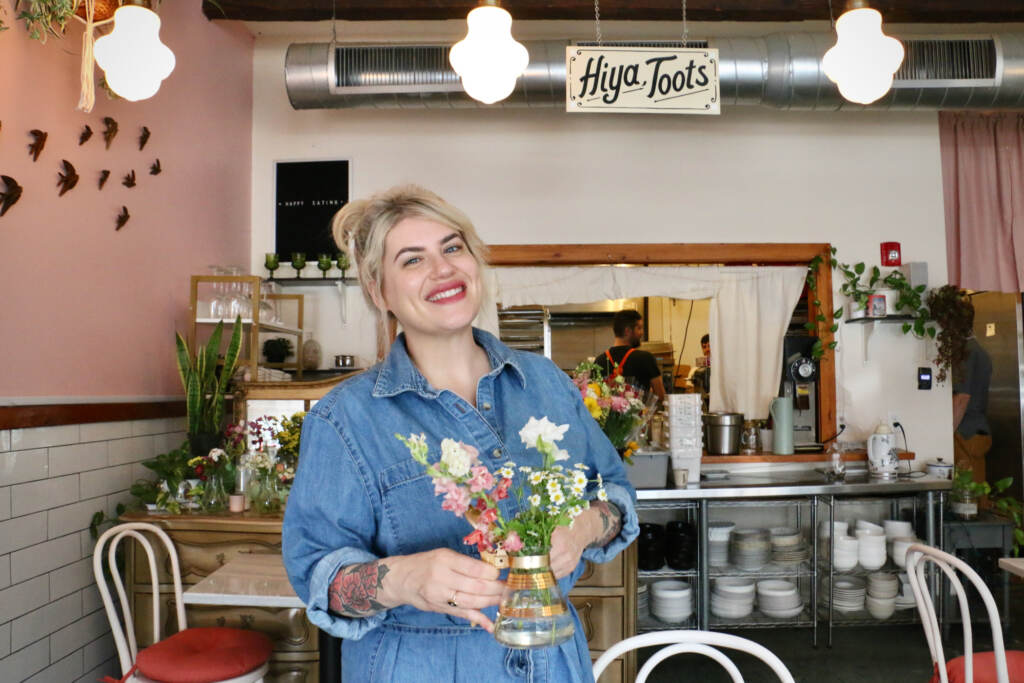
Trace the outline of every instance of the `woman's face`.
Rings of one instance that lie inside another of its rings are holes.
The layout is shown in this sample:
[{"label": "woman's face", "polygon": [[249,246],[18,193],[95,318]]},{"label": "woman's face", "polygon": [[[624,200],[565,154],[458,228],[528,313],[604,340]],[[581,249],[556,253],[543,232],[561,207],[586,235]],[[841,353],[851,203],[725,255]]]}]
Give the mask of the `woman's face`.
[{"label": "woman's face", "polygon": [[458,231],[430,219],[411,217],[398,222],[386,236],[381,272],[382,282],[382,301],[377,303],[394,314],[408,334],[445,334],[463,330],[469,326],[478,313],[482,297],[479,266]]}]

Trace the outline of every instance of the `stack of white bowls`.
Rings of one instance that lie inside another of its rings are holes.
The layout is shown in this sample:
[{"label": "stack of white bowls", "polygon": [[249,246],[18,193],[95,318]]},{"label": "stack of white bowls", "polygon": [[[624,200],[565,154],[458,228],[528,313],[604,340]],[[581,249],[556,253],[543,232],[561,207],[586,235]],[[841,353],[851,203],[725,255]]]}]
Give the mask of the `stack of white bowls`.
[{"label": "stack of white bowls", "polygon": [[907,551],[911,545],[920,542],[915,537],[894,537],[891,541],[890,555],[895,565],[901,568],[905,568]]},{"label": "stack of white bowls", "polygon": [[641,583],[638,585],[637,596],[637,611],[638,617],[644,617],[648,616],[650,612],[649,607],[649,591],[647,583]]},{"label": "stack of white bowls", "polygon": [[653,616],[666,623],[673,624],[678,624],[683,622],[693,614],[692,588],[687,582],[676,580],[662,580],[650,584],[650,610]]},{"label": "stack of white bowls", "polygon": [[733,565],[744,571],[755,571],[761,569],[771,558],[771,547],[770,533],[768,529],[743,528],[745,529],[734,529],[730,535],[729,546],[729,557]]},{"label": "stack of white bowls", "polygon": [[884,520],[882,523],[885,531],[887,550],[891,558],[893,551],[893,543],[895,538],[914,538],[915,534],[912,523],[899,520]]},{"label": "stack of white bowls", "polygon": [[760,612],[769,617],[785,619],[795,617],[803,611],[803,603],[797,586],[792,581],[777,580],[762,580],[757,583],[757,602]]},{"label": "stack of white bowls", "polygon": [[884,566],[887,557],[886,552],[886,541],[884,532],[879,526],[878,529],[862,528],[856,531],[858,542],[858,562],[865,570],[877,570]]},{"label": "stack of white bowls", "polygon": [[753,610],[755,595],[755,582],[751,579],[726,577],[715,579],[711,600],[710,610],[713,615],[725,618],[740,618],[748,616]]},{"label": "stack of white bowls", "polygon": [[819,546],[822,550],[823,557],[827,559],[830,549],[833,544],[830,540],[838,537],[843,537],[848,535],[848,523],[843,521],[837,521],[833,523],[831,527],[828,521],[819,522],[818,529]]},{"label": "stack of white bowls", "polygon": [[875,572],[868,575],[866,602],[867,611],[876,619],[885,620],[892,616],[895,609],[896,598],[900,590],[900,582],[894,574],[887,572]]},{"label": "stack of white bowls", "polygon": [[730,534],[735,527],[735,523],[722,521],[723,522],[709,522],[708,527],[708,556],[709,566],[714,567],[723,567],[729,565],[728,551]]},{"label": "stack of white bowls", "polygon": [[701,457],[703,448],[702,439],[702,406],[700,394],[692,393],[669,394],[668,401],[669,442],[672,453],[685,457]]},{"label": "stack of white bowls", "polygon": [[[866,588],[864,579],[856,576],[836,576],[833,583],[832,594],[832,603],[835,610],[842,612],[853,612],[863,610],[865,605]],[[823,590],[827,593],[829,589],[829,582],[826,576],[822,583]]]},{"label": "stack of white bowls", "polygon": [[857,566],[859,553],[859,539],[843,535],[844,536],[836,536],[833,541],[833,566],[836,571],[848,571],[853,569]]},{"label": "stack of white bowls", "polygon": [[799,530],[793,527],[775,527],[770,530],[771,552],[771,561],[776,564],[784,566],[796,565],[808,559],[810,554],[808,545]]}]

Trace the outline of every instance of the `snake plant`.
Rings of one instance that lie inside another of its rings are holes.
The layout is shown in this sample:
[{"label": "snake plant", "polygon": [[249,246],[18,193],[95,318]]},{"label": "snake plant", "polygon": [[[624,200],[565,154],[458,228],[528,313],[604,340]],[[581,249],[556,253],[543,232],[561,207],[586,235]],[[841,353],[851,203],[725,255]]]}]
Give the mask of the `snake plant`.
[{"label": "snake plant", "polygon": [[236,368],[241,342],[242,326],[240,317],[236,317],[231,338],[226,351],[222,369],[218,377],[216,370],[223,329],[223,321],[218,322],[207,343],[198,346],[194,359],[190,354],[185,341],[179,333],[176,337],[178,371],[186,394],[188,430],[190,436],[205,433],[220,433],[224,410],[224,401],[228,386]]}]

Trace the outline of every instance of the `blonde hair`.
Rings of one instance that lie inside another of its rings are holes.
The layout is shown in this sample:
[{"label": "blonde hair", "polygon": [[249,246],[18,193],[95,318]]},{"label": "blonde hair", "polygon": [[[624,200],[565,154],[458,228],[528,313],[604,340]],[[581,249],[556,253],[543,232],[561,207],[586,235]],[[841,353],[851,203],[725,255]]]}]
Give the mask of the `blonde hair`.
[{"label": "blonde hair", "polygon": [[379,192],[367,198],[350,202],[335,214],[332,223],[332,234],[338,247],[353,257],[364,298],[377,315],[377,359],[383,358],[396,335],[397,321],[389,310],[384,317],[374,303],[374,297],[380,298],[383,284],[382,267],[386,237],[394,226],[406,218],[415,217],[431,220],[449,227],[458,232],[481,269],[481,282],[485,283],[487,249],[469,218],[460,210],[433,192],[416,185],[401,185]]}]

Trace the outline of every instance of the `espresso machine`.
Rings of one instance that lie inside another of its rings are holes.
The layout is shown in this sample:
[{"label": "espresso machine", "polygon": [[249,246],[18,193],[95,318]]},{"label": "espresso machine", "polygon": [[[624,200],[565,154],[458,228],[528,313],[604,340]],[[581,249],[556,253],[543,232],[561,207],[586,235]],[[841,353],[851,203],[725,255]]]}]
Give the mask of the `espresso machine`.
[{"label": "espresso machine", "polygon": [[796,452],[816,452],[822,449],[818,428],[818,392],[819,382],[818,363],[813,357],[812,349],[817,338],[804,335],[788,335],[784,336],[782,374],[779,395],[793,397],[793,445]]}]

